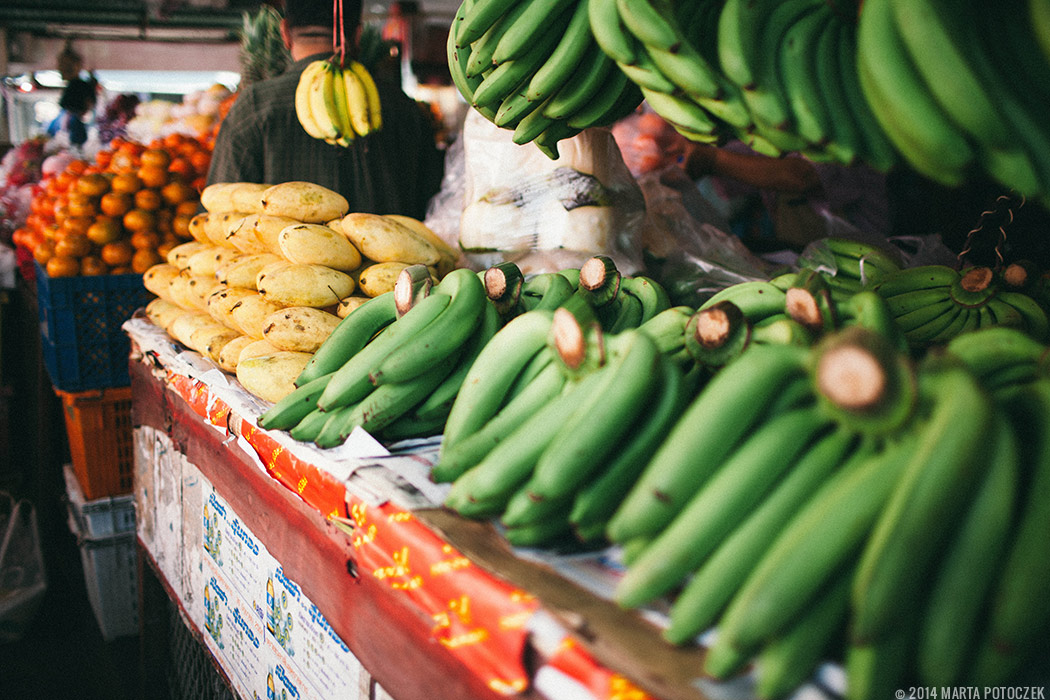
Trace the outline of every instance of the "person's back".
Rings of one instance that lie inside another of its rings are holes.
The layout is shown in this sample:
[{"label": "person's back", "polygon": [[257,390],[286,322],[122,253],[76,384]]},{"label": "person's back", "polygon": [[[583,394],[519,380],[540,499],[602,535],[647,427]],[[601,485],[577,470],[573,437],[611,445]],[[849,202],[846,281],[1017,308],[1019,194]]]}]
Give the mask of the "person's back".
[{"label": "person's back", "polygon": [[[282,75],[248,85],[241,91],[222,124],[214,149],[207,183],[244,181],[273,184],[296,180],[317,183],[345,195],[352,211],[403,214],[423,218],[428,200],[440,188],[443,160],[436,143],[433,125],[418,104],[406,96],[398,85],[377,77],[381,97],[383,125],[379,131],[355,140],[349,147],[332,145],[308,135],[295,117],[294,94],[302,70],[311,62],[333,57],[332,3],[324,0],[288,0],[281,29],[295,62]],[[347,20],[343,35],[355,36],[361,4],[342,3]]]}]

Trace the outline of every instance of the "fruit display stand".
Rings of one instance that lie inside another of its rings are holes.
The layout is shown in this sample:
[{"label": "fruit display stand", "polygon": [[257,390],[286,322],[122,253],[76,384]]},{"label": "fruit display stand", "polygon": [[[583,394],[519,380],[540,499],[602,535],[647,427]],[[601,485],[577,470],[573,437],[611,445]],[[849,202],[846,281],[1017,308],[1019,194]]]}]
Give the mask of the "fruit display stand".
[{"label": "fruit display stand", "polygon": [[[701,646],[674,648],[660,639],[658,626],[644,614],[622,610],[610,601],[619,566],[610,551],[560,556],[509,547],[490,524],[467,521],[437,506],[442,495],[426,476],[436,451],[432,440],[413,443],[392,454],[367,436],[326,452],[255,425],[261,404],[197,353],[187,352],[144,318],[134,318],[124,325],[132,340],[131,372],[135,434],[135,491],[140,549],[235,689],[249,695],[275,679],[295,684],[301,695],[352,697],[351,688],[379,686],[397,700],[507,696],[565,698],[660,698],[749,697],[747,679],[704,688]],[[820,685],[806,686],[819,697],[833,697],[842,681],[831,667]]]}]

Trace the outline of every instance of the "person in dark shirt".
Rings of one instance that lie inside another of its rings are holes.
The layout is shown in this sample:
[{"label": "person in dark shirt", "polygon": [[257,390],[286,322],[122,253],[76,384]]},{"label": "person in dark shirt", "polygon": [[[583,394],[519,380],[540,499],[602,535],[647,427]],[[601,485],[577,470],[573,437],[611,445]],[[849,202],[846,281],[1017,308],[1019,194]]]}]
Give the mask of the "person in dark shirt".
[{"label": "person in dark shirt", "polygon": [[294,96],[301,72],[313,61],[331,58],[336,50],[334,36],[356,37],[361,15],[360,0],[342,0],[344,27],[333,32],[333,2],[329,0],[287,0],[281,24],[282,36],[294,62],[280,76],[255,82],[242,89],[221,125],[214,147],[207,182],[251,182],[273,184],[289,181],[307,181],[327,187],[347,197],[351,211],[384,214],[401,214],[423,219],[429,199],[439,190],[443,172],[443,155],[436,144],[434,126],[421,105],[408,97],[398,85],[374,71],[382,106],[382,128],[343,147],[308,136],[295,114]]},{"label": "person in dark shirt", "polygon": [[87,140],[88,134],[85,116],[94,109],[97,99],[97,81],[75,77],[68,81],[59,100],[60,113],[49,125],[47,129],[48,135],[53,137],[61,133],[67,134],[71,145],[75,147],[81,147]]}]

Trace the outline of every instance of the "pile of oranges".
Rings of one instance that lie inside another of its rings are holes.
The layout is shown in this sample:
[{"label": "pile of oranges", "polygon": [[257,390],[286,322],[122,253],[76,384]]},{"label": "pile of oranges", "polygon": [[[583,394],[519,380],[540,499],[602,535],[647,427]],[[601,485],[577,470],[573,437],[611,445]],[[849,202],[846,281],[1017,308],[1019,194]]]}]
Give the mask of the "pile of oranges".
[{"label": "pile of oranges", "polygon": [[189,222],[197,212],[211,154],[209,143],[186,134],[172,134],[144,145],[119,137],[97,155],[95,163],[75,159],[62,171],[42,180],[37,186],[25,225],[14,233],[14,243],[29,250],[50,277],[140,273],[163,261],[171,248],[190,239]]}]

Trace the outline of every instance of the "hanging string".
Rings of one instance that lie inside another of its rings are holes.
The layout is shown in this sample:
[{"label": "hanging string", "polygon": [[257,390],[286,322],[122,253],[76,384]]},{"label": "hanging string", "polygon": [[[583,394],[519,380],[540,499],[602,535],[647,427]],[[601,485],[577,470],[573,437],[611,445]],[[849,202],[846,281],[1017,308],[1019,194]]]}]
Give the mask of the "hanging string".
[{"label": "hanging string", "polygon": [[[1008,203],[1005,207],[1005,222],[1000,215],[998,230],[998,239],[994,250],[997,261],[996,268],[1000,268],[1004,262],[1003,251],[1007,238],[1006,227],[1013,223],[1014,217],[1014,209],[1009,205],[1014,199],[1009,195],[1001,195],[996,198],[994,207],[987,209],[980,214],[976,226],[967,234],[964,246],[957,257],[960,261],[971,252],[975,235],[984,230],[986,220],[993,215],[1000,214],[1003,209],[1003,202]],[[1016,208],[1023,207],[1026,201],[1024,195],[1020,195],[1020,201]]]},{"label": "hanging string", "polygon": [[337,49],[340,67],[344,67],[346,62],[346,43],[342,0],[333,0],[333,44]]}]

